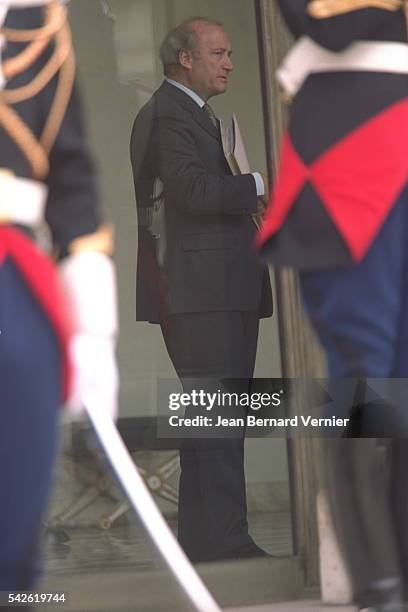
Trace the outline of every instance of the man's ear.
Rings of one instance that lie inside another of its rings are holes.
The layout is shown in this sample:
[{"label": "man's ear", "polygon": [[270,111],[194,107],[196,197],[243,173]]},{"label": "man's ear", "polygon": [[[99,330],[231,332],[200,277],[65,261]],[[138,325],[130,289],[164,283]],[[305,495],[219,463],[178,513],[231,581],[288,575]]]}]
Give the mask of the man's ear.
[{"label": "man's ear", "polygon": [[187,70],[191,70],[192,66],[192,54],[189,50],[185,49],[182,49],[179,54],[179,63],[183,68]]}]

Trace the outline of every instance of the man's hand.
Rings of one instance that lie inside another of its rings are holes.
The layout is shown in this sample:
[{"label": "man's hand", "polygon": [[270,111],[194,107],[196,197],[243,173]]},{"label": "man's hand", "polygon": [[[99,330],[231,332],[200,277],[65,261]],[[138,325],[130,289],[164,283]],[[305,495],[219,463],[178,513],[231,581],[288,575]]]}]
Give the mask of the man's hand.
[{"label": "man's hand", "polygon": [[264,184],[265,191],[263,196],[260,196],[260,200],[264,203],[265,209],[267,205],[268,205],[270,196],[269,189],[269,181],[268,177],[265,173],[261,172],[260,174],[261,174]]},{"label": "man's hand", "polygon": [[262,220],[266,211],[269,201],[270,194],[269,193],[269,183],[267,175],[264,173],[260,173],[264,184],[264,195],[258,197],[257,204],[257,210],[256,217]]},{"label": "man's hand", "polygon": [[262,218],[266,210],[266,204],[263,199],[263,195],[262,197],[259,197],[257,201],[257,211],[256,216]]}]

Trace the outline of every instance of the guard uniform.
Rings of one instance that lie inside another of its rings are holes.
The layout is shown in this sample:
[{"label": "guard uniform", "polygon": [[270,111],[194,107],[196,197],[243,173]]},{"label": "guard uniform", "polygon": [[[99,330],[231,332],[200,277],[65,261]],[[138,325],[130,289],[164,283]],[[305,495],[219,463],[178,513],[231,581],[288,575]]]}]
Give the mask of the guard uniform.
[{"label": "guard uniform", "polygon": [[[401,3],[385,0],[383,9],[361,0],[351,0],[345,4],[330,1],[328,5],[341,8],[325,18],[318,10],[327,3],[288,0],[280,3],[288,23],[298,40],[279,72],[280,78],[293,98],[289,127],[283,143],[280,171],[263,227],[258,237],[261,256],[274,265],[291,265],[299,269],[302,292],[307,310],[327,353],[330,376],[335,377],[402,377],[408,375],[408,310],[401,316],[408,291],[407,199],[408,161],[408,50],[404,11]],[[348,12],[340,10],[345,6],[351,7]]]},{"label": "guard uniform", "polygon": [[50,230],[49,242],[57,259],[66,262],[77,256],[75,251],[103,251],[96,244],[105,241],[101,233],[94,172],[82,128],[79,104],[75,83],[75,65],[65,7],[59,1],[35,0],[0,1],[0,213],[0,405],[3,425],[0,431],[0,485],[3,492],[0,510],[0,591],[32,589],[38,570],[38,553],[41,523],[50,488],[53,463],[56,448],[58,408],[72,389],[74,363],[69,356],[77,322],[71,309],[72,301],[65,293],[53,262],[35,243],[36,234],[46,221]]},{"label": "guard uniform", "polygon": [[283,142],[279,176],[259,239],[262,254],[275,264],[293,265],[299,268],[326,268],[361,261],[374,241],[405,185],[408,175],[408,161],[405,154],[408,131],[408,55],[405,17],[401,7],[397,10],[362,8],[324,18],[313,17],[313,2],[289,0],[279,2],[288,24],[298,41],[277,73],[288,96],[293,96],[290,112],[290,123]]},{"label": "guard uniform", "polygon": [[[278,0],[283,15],[296,40],[277,73],[286,95],[292,98],[289,126],[282,144],[280,169],[258,242],[261,256],[274,265],[292,266],[298,269],[304,304],[327,356],[329,374],[332,379],[390,379],[408,376],[408,48],[403,1],[393,0]],[[356,603],[378,610],[402,611],[403,586],[408,580],[407,488],[404,476],[408,457],[406,440],[392,440],[391,491],[386,487],[374,440],[336,440],[327,441],[327,461],[330,472],[329,485],[338,532],[353,583]],[[363,407],[363,418],[369,431],[375,420],[370,436],[407,434],[408,413],[403,395],[391,384],[387,389],[387,402],[377,401]],[[350,416],[350,405],[344,403],[342,416]]]}]

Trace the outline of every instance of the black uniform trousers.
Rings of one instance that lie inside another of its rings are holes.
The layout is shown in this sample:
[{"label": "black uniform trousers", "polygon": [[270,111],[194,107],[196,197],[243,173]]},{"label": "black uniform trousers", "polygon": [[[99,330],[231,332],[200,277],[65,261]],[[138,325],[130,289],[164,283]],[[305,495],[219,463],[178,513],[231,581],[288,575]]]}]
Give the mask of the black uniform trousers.
[{"label": "black uniform trousers", "polygon": [[[197,562],[220,558],[233,557],[253,542],[248,533],[244,465],[244,444],[245,428],[239,431],[239,437],[229,438],[194,438],[185,440],[180,451],[181,471],[179,497],[179,541],[192,561]],[[160,325],[169,355],[186,392],[203,389],[207,392],[226,391],[249,392],[255,364],[259,324],[259,312],[218,312],[177,314],[169,317]],[[246,417],[246,410],[237,408],[237,415]],[[211,416],[216,417],[215,408]]]}]

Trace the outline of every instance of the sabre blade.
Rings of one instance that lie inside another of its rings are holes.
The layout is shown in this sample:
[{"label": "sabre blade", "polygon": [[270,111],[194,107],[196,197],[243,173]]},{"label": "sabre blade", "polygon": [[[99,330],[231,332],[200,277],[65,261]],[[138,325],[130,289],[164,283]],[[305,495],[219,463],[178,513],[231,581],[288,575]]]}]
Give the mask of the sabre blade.
[{"label": "sabre blade", "polygon": [[190,601],[198,612],[221,612],[220,608],[198,575],[163,518],[132,460],[114,423],[106,414],[100,412],[93,402],[88,402],[85,406],[86,411],[109,460],[116,474],[132,505],[166,562],[170,570]]}]

